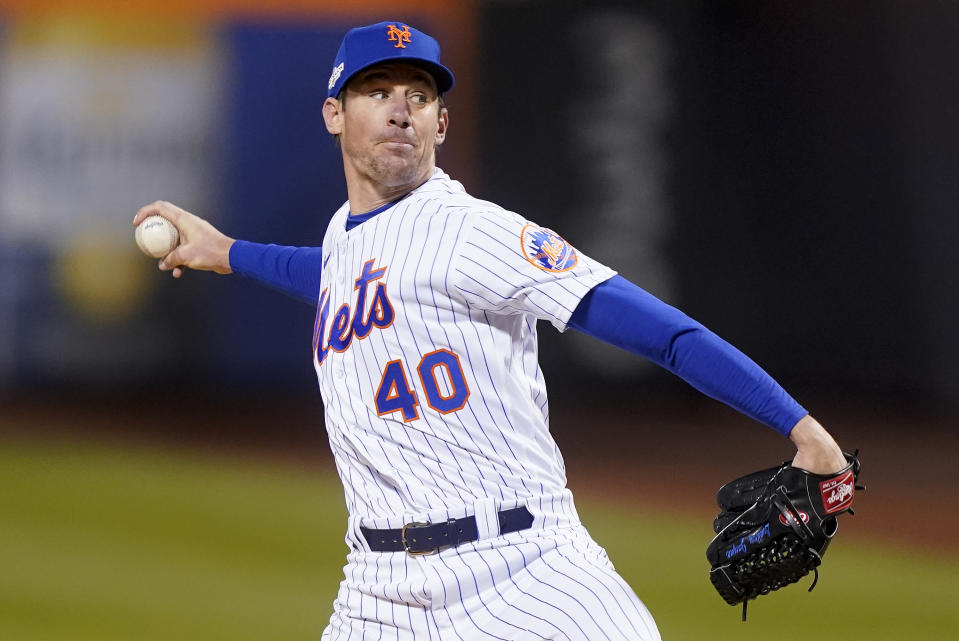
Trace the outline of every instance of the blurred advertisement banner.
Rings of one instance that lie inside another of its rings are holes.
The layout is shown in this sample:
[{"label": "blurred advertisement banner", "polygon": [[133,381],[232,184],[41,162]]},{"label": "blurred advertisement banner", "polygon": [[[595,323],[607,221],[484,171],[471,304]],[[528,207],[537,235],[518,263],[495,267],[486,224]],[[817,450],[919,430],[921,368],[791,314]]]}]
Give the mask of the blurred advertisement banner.
[{"label": "blurred advertisement banner", "polygon": [[26,370],[41,370],[54,377],[110,377],[150,362],[162,344],[150,336],[150,320],[141,318],[148,291],[157,282],[150,263],[142,259],[132,242],[131,218],[139,205],[163,197],[205,211],[215,198],[215,162],[219,145],[216,119],[220,97],[219,53],[215,42],[200,25],[127,17],[52,15],[19,17],[5,25],[0,64],[0,253],[17,278],[8,278],[2,300],[6,346],[0,348],[0,367],[9,373],[16,361],[24,361]]},{"label": "blurred advertisement banner", "polygon": [[128,231],[118,224],[131,218],[130,206],[164,194],[203,206],[208,201],[215,146],[215,118],[218,107],[218,57],[214,43],[197,25],[120,21],[87,17],[18,20],[8,30],[0,63],[0,108],[5,116],[0,122],[0,218],[5,239],[68,246],[81,230],[104,228],[127,239]]}]

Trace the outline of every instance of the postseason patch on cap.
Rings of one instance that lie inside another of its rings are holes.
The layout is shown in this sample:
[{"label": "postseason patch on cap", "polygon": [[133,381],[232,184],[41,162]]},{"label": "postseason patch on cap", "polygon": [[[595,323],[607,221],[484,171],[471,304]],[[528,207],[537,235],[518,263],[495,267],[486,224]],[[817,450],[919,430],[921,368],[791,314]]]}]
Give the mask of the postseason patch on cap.
[{"label": "postseason patch on cap", "polygon": [[532,224],[527,224],[522,230],[520,239],[522,251],[527,260],[537,267],[546,271],[559,272],[571,270],[577,263],[577,254],[575,249],[561,237],[552,231]]},{"label": "postseason patch on cap", "polygon": [[341,62],[333,69],[330,78],[328,82],[328,90],[332,90],[336,83],[339,79],[345,67],[345,63]]}]

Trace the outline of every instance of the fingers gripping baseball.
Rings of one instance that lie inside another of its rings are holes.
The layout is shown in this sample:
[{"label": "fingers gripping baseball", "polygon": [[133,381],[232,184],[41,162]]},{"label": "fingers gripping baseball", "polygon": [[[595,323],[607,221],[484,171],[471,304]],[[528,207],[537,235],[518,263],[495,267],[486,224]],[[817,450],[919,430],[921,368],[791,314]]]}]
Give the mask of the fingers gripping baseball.
[{"label": "fingers gripping baseball", "polygon": [[168,254],[159,261],[159,268],[164,271],[172,271],[173,276],[179,278],[186,268],[202,271],[213,271],[220,274],[227,274],[232,272],[229,263],[229,251],[234,241],[205,220],[171,203],[164,201],[158,201],[140,208],[133,221],[133,225],[138,225],[149,216],[158,215],[170,221],[179,231],[180,243]]}]

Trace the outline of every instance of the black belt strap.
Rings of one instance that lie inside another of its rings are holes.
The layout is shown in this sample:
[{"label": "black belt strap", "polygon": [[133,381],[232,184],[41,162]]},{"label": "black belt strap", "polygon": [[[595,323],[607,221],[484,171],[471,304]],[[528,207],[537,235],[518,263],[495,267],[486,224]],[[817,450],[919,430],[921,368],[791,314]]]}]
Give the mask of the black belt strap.
[{"label": "black belt strap", "polygon": [[[440,548],[474,541],[479,538],[475,515],[438,523],[410,523],[400,529],[380,529],[360,528],[369,545],[370,549],[377,552],[390,552],[405,551],[412,554],[427,554],[436,551]],[[515,508],[499,512],[498,517],[501,534],[524,530],[532,525],[533,517],[525,505]]]}]

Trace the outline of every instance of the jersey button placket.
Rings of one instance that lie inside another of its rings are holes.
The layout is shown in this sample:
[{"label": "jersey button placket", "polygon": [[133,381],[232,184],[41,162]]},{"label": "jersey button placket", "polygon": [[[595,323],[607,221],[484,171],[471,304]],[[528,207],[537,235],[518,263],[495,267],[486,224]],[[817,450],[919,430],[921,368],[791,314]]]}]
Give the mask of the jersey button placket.
[{"label": "jersey button placket", "polygon": [[[337,279],[341,282],[345,282],[346,274],[346,266],[348,262],[346,258],[349,243],[346,232],[343,232],[337,243],[339,259]],[[334,371],[333,376],[336,381],[337,387],[343,388],[346,375],[343,360],[347,357],[347,353],[340,353],[334,363]],[[344,286],[347,292],[349,292],[349,287]]]}]

